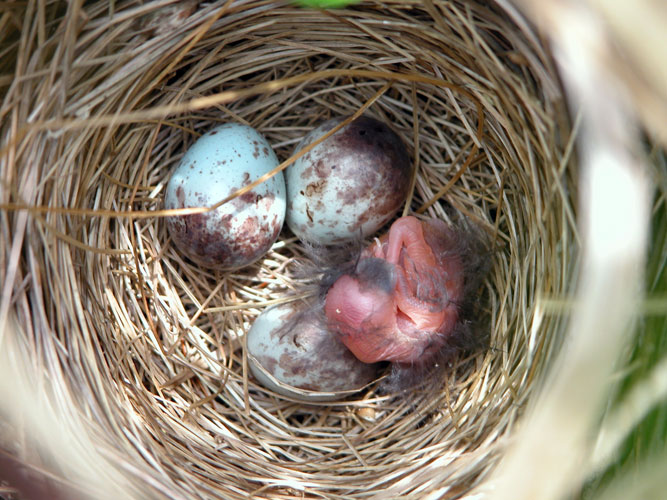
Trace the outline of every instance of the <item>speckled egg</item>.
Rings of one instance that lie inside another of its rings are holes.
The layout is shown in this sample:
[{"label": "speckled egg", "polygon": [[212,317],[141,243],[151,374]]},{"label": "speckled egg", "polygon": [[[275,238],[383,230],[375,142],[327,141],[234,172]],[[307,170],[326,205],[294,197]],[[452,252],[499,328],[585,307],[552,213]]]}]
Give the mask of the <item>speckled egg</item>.
[{"label": "speckled egg", "polygon": [[[168,217],[166,222],[168,230],[177,248],[194,262],[204,266],[222,269],[235,269],[249,265],[261,257],[268,251],[279,235],[285,218],[286,196],[284,177],[281,172],[244,194],[209,212],[189,215]],[[187,151],[171,176],[165,194],[165,208],[208,207],[220,201],[242,187],[248,185],[277,166],[279,162],[272,148],[264,137],[251,127],[235,123],[228,123],[213,129],[198,139]]]},{"label": "speckled egg", "polygon": [[[384,225],[395,214],[407,197],[413,170],[408,153],[399,136],[385,124],[373,118],[362,116],[323,141],[287,168],[286,177],[288,200],[286,221],[289,227],[301,240],[324,245],[339,244],[371,235]],[[324,123],[311,132],[297,145],[295,153],[301,150],[340,123],[345,118],[335,118]]]},{"label": "speckled egg", "polygon": [[335,337],[327,331],[321,311],[304,308],[303,304],[292,302],[267,309],[254,322],[247,335],[247,349],[250,368],[256,379],[267,388],[283,395],[306,401],[324,401],[338,399],[358,391],[378,377],[379,365],[362,363]]}]

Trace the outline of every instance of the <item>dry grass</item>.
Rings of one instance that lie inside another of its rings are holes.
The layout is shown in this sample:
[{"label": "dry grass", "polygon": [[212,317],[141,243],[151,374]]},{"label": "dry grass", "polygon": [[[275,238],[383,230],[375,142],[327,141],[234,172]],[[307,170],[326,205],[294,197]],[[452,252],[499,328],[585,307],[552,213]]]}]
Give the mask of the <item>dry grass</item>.
[{"label": "dry grass", "polygon": [[[432,490],[454,499],[481,483],[490,473],[561,340],[565,317],[545,310],[546,299],[569,300],[579,257],[573,200],[577,194],[570,127],[551,60],[535,34],[520,29],[486,2],[410,2],[389,0],[332,12],[311,11],[260,0],[195,7],[193,2],[70,3],[65,11],[48,2],[20,4],[0,12],[0,25],[13,27],[1,41],[0,91],[5,94],[0,109],[0,263],[0,326],[10,320],[17,327],[0,333],[10,338],[18,360],[24,358],[58,414],[78,430],[81,441],[92,438],[101,464],[125,475],[127,494],[176,498],[369,498],[425,497]],[[301,286],[294,276],[295,261],[305,253],[286,228],[268,255],[250,268],[227,274],[201,269],[183,260],[168,239],[161,211],[165,182],[189,145],[204,131],[229,120],[250,124],[266,136],[286,166],[294,146],[305,133],[328,117],[353,114],[366,105],[367,113],[391,123],[408,145],[419,171],[407,211],[445,219],[462,214],[482,228],[494,242],[492,270],[484,286],[488,324],[479,334],[490,336],[490,349],[457,360],[446,379],[433,381],[437,390],[407,397],[378,394],[372,389],[351,400],[308,406],[267,392],[248,375],[242,336],[259,312]],[[5,447],[21,451],[22,436],[6,440]]]}]

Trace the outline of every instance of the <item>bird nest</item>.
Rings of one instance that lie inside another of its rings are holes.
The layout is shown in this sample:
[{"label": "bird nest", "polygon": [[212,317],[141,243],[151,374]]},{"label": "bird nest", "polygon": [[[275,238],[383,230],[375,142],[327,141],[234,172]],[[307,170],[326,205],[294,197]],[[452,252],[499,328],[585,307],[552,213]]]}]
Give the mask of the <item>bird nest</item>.
[{"label": "bird nest", "polygon": [[[13,298],[0,313],[15,324],[14,349],[40,370],[40,390],[49,391],[54,413],[78,425],[71,439],[93,439],[95,452],[87,463],[103,478],[119,471],[125,495],[178,498],[425,498],[431,493],[454,499],[482,483],[499,459],[518,418],[535,392],[561,337],[563,319],[539,306],[545,298],[565,296],[571,291],[577,255],[573,202],[577,190],[569,122],[551,56],[529,26],[489,1],[369,1],[340,10],[314,10],[279,2],[249,0],[200,5],[196,2],[117,3],[72,1],[65,11],[50,2],[20,12],[20,25],[4,36],[3,72],[14,76],[3,84],[1,174],[2,286]],[[286,167],[299,139],[326,119],[362,112],[390,124],[406,143],[416,169],[415,183],[403,212],[450,220],[463,217],[489,238],[488,268],[478,295],[482,319],[474,332],[486,346],[454,356],[446,371],[408,394],[377,391],[376,385],[340,401],[308,404],[277,395],[259,385],[249,371],[243,337],[262,310],[303,289],[296,267],[310,256],[286,227],[268,254],[252,266],[229,273],[202,268],[182,257],[170,240],[164,220],[163,197],[170,174],[193,141],[216,125],[230,121],[250,124],[266,137]]]}]

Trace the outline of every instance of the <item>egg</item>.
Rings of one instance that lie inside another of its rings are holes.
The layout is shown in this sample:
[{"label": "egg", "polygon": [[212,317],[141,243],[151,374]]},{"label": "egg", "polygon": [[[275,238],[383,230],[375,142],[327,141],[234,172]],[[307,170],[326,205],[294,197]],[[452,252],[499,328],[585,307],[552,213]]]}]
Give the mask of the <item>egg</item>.
[{"label": "egg", "polygon": [[257,317],[247,334],[247,351],[250,369],[255,378],[265,387],[280,394],[305,401],[326,401],[338,399],[357,392],[377,378],[379,365],[364,363],[356,359],[341,342],[327,331],[321,310],[304,307],[303,303],[291,302],[272,307]]},{"label": "egg", "polygon": [[[316,146],[286,169],[286,180],[288,201],[286,219],[287,224],[294,234],[304,241],[324,245],[339,244],[371,235],[389,221],[406,199],[413,174],[413,170],[407,150],[400,138],[389,126],[373,118],[361,116]],[[336,118],[325,122],[305,136],[297,146],[295,153],[300,151],[340,123],[345,118]]]},{"label": "egg", "polygon": [[[276,240],[283,226],[286,208],[286,191],[284,177],[281,172],[248,192],[207,213],[167,217],[166,223],[168,231],[177,248],[195,263],[208,267],[222,269],[237,269],[253,263],[265,254]],[[225,198],[244,186],[248,185],[277,166],[279,162],[272,148],[263,136],[251,127],[236,123],[227,123],[211,130],[199,138],[188,150],[173,172],[166,189],[165,198],[165,208],[172,209],[191,207],[209,207]]]}]

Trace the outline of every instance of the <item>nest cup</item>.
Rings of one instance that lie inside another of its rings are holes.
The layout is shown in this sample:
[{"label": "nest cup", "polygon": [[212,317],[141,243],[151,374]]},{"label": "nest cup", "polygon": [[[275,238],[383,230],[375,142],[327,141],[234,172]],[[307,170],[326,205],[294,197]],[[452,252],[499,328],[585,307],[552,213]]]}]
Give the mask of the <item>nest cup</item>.
[{"label": "nest cup", "polygon": [[[488,1],[412,2],[389,0],[329,11],[305,9],[293,4],[253,1],[198,5],[194,2],[115,5],[97,1],[63,12],[47,7],[42,44],[33,39],[23,50],[32,55],[29,66],[12,70],[41,76],[19,80],[8,89],[3,111],[25,126],[17,136],[12,120],[2,119],[3,148],[11,148],[13,163],[3,162],[3,202],[42,208],[31,211],[4,210],[2,259],[10,260],[18,227],[26,228],[14,281],[15,300],[11,311],[23,331],[16,344],[47,372],[63,413],[82,418],[81,433],[96,436],[96,447],[123,473],[133,494],[182,498],[350,498],[424,496],[436,489],[452,499],[480,485],[504,452],[498,438],[512,433],[514,423],[533,394],[558,342],[563,323],[558,315],[545,315],[534,308],[538,297],[567,295],[577,258],[572,202],[577,188],[570,153],[570,129],[556,73],[547,50],[524,23],[519,27],[506,12]],[[166,181],[188,147],[204,132],[229,120],[249,124],[266,136],[281,160],[287,160],[301,137],[327,119],[360,111],[389,123],[407,145],[418,173],[406,211],[451,221],[464,217],[491,240],[490,269],[479,294],[486,319],[477,333],[487,339],[488,348],[461,353],[431,386],[408,397],[377,393],[374,386],[345,400],[309,405],[267,392],[249,375],[243,335],[264,309],[303,285],[294,266],[308,255],[286,227],[269,254],[252,266],[229,274],[201,268],[181,256],[168,237],[164,218],[153,213],[162,208]],[[38,24],[38,12],[25,12],[27,22]]]}]

